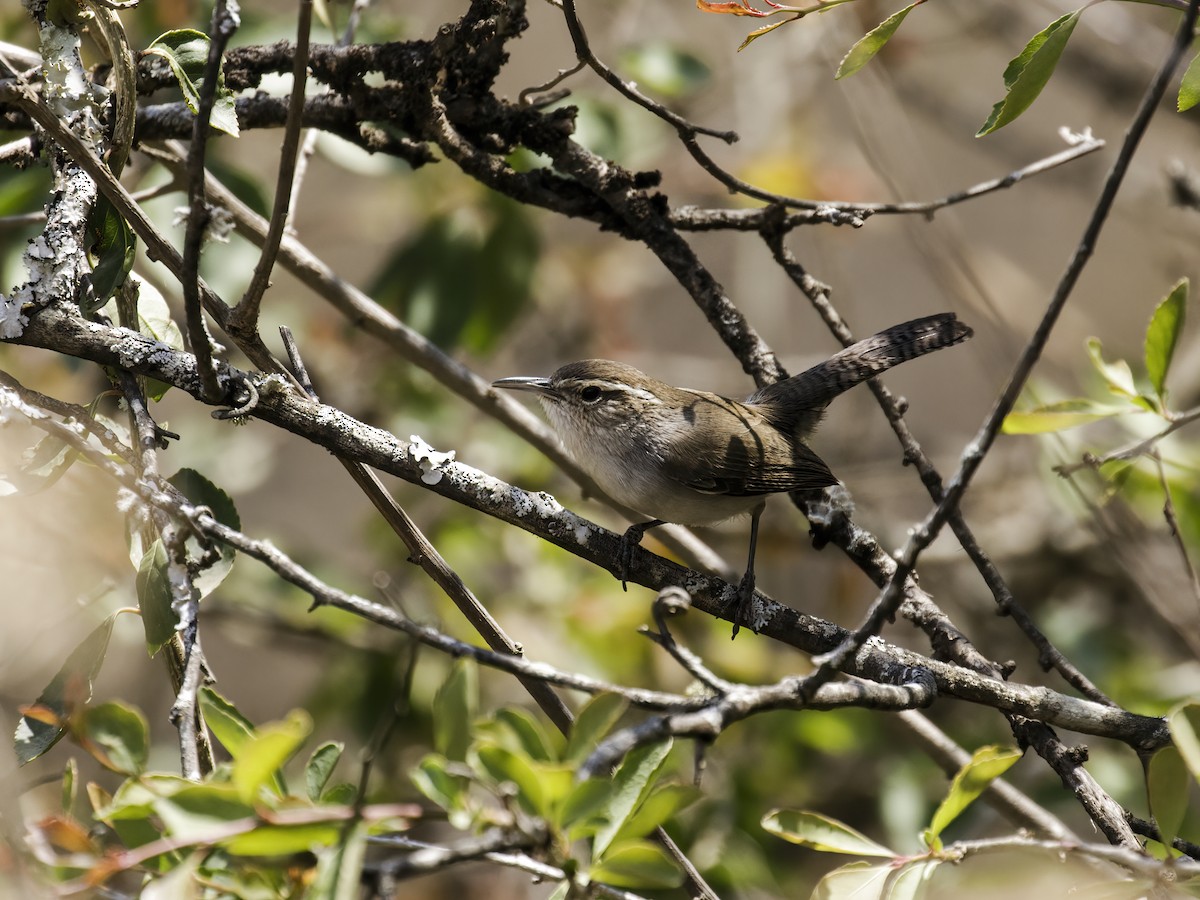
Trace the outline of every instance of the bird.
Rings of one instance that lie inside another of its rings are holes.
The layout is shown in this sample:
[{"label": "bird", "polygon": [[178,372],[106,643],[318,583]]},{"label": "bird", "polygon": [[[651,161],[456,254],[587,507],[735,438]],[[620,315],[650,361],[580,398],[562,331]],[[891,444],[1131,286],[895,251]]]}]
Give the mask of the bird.
[{"label": "bird", "polygon": [[742,401],[705,391],[672,386],[623,363],[604,359],[587,359],[566,364],[547,377],[514,376],[493,381],[494,388],[535,393],[568,454],[613,499],[651,519],[631,526],[623,535],[616,560],[616,575],[625,584],[633,550],[647,530],[662,524],[713,525],[748,513],[752,517],[747,568],[738,586],[733,631],[735,638],[755,588],[754,561],[760,517],[769,494],[817,491],[839,483],[829,467],[806,443],[833,399],[850,388],[901,363],[969,339],[974,332],[952,313],[940,313],[901,323],[855,343],[801,373],[760,388]]}]

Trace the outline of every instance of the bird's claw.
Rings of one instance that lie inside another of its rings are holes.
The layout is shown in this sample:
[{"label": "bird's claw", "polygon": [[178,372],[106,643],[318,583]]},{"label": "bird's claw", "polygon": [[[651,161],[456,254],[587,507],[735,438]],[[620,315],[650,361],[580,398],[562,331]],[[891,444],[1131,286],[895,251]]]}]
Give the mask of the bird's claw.
[{"label": "bird's claw", "polygon": [[736,595],[736,602],[733,615],[733,627],[731,640],[736,638],[742,624],[744,623],[753,630],[747,618],[752,602],[755,589],[755,573],[751,570],[744,574],[737,588]]}]

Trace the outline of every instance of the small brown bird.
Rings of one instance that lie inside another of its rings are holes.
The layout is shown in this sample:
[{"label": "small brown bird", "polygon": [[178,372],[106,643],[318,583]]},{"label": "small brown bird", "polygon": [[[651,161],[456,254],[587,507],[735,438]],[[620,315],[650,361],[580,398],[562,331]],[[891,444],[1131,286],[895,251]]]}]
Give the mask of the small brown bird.
[{"label": "small brown bird", "polygon": [[665,523],[709,526],[748,512],[752,517],[748,566],[738,588],[738,607],[734,617],[734,636],[754,589],[754,558],[759,520],[767,494],[818,490],[838,483],[826,463],[804,442],[819,423],[828,404],[846,390],[901,363],[970,338],[973,332],[950,312],[904,322],[858,342],[804,372],[760,389],[744,401],[665,384],[626,364],[600,359],[584,360],[563,366],[549,377],[511,377],[492,382],[495,387],[537,393],[551,423],[570,455],[612,499],[654,518],[626,530],[617,562],[618,575],[624,583],[632,552],[646,530]]}]

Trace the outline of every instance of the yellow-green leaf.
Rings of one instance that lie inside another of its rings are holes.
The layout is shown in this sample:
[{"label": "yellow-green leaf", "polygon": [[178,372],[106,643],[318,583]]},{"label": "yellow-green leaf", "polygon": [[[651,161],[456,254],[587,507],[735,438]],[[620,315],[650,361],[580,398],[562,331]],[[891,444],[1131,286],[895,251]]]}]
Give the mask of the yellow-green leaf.
[{"label": "yellow-green leaf", "polygon": [[1173,840],[1177,837],[1187,811],[1189,790],[1192,780],[1179,749],[1174,746],[1165,746],[1150,758],[1146,773],[1148,797],[1152,814],[1168,853],[1174,853],[1170,848]]},{"label": "yellow-green leaf", "polygon": [[950,824],[997,778],[1003,774],[1023,756],[1021,750],[996,746],[986,746],[976,750],[971,759],[956,774],[947,795],[935,813],[925,835],[927,845],[936,846],[940,841],[940,834]]},{"label": "yellow-green leaf", "polygon": [[1002,429],[1005,434],[1037,434],[1064,430],[1130,411],[1127,407],[1108,406],[1083,398],[1074,398],[1040,406],[1030,410],[1012,412],[1005,418]]},{"label": "yellow-green leaf", "polygon": [[893,857],[897,855],[890,849],[872,840],[848,825],[819,813],[801,810],[776,809],[766,814],[761,821],[762,827],[767,831],[790,842],[823,852],[875,857]]},{"label": "yellow-green leaf", "polygon": [[[1183,112],[1195,106],[1200,100],[1200,52],[1191,60],[1183,76],[1177,98],[1177,108],[1179,112]],[[1200,45],[1200,41],[1192,47]]]},{"label": "yellow-green leaf", "polygon": [[925,0],[916,0],[913,3],[889,17],[857,41],[851,48],[841,62],[834,78],[839,79],[856,73],[872,59],[892,37],[909,12]]},{"label": "yellow-green leaf", "polygon": [[1019,117],[1036,99],[1050,78],[1082,11],[1078,10],[1057,19],[1031,39],[1021,53],[1010,62],[1004,73],[1006,97],[997,103],[976,136],[980,137],[995,131]]},{"label": "yellow-green leaf", "polygon": [[1146,333],[1144,354],[1146,369],[1152,386],[1159,400],[1165,402],[1166,391],[1165,382],[1184,322],[1189,285],[1188,279],[1184,278],[1178,282],[1167,296],[1158,304],[1152,317]]}]

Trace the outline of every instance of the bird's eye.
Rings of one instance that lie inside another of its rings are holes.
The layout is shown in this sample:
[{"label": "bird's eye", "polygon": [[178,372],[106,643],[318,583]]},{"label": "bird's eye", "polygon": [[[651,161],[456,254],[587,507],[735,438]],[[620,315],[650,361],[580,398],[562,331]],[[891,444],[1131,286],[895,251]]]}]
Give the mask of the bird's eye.
[{"label": "bird's eye", "polygon": [[580,393],[581,399],[586,403],[592,404],[600,400],[602,392],[598,386],[590,385],[583,388]]}]

